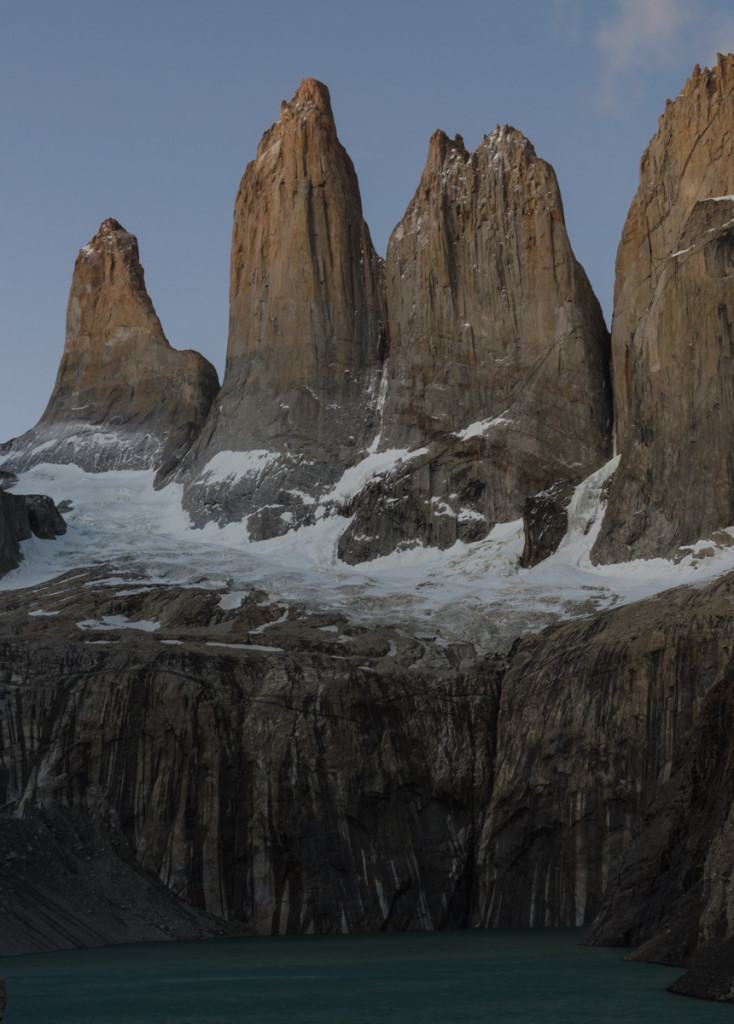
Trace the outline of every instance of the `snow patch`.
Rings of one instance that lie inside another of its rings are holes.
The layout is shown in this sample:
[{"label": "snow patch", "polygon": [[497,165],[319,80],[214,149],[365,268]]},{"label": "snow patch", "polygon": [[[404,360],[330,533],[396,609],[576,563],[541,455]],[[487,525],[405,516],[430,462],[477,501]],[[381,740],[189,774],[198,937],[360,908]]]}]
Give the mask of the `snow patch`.
[{"label": "snow patch", "polygon": [[461,440],[467,440],[473,437],[485,435],[492,427],[498,426],[504,424],[510,424],[512,421],[505,412],[496,417],[475,422],[462,430],[454,433],[457,438]]},{"label": "snow patch", "polygon": [[90,619],[81,621],[76,623],[78,628],[84,630],[104,630],[112,628],[126,628],[138,630],[146,632],[154,632],[160,628],[160,623],[148,620],[131,620],[122,615],[111,615],[96,619]]},{"label": "snow patch", "polygon": [[208,485],[229,483],[251,476],[259,476],[267,470],[268,466],[278,459],[278,454],[268,450],[256,450],[241,452],[225,450],[217,453],[208,461],[199,474],[197,482]]},{"label": "snow patch", "polygon": [[322,503],[333,502],[346,502],[357,494],[372,480],[377,477],[386,475],[404,463],[427,453],[427,447],[413,450],[403,449],[393,449],[382,452],[373,452],[356,465],[346,470],[339,481],[330,492],[322,497]]}]

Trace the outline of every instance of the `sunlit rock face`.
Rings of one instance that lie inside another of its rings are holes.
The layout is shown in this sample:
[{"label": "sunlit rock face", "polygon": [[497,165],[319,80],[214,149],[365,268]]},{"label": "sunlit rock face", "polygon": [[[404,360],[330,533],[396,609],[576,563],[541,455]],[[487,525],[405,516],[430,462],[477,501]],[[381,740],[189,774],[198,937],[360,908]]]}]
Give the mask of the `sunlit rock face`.
[{"label": "sunlit rock face", "polygon": [[597,300],[572,251],[565,228],[561,198],[553,168],[537,157],[529,141],[514,128],[502,127],[487,135],[474,153],[467,152],[459,135],[453,141],[440,131],[432,137],[421,182],[387,249],[386,268],[390,345],[379,447],[415,450],[398,471],[366,490],[349,508],[354,517],[339,546],[346,561],[358,561],[402,547],[425,543],[441,547],[484,536],[495,522],[519,518],[525,498],[561,480],[577,482],[604,462],[611,453],[611,401],[608,376],[608,335]]},{"label": "sunlit rock face", "polygon": [[672,555],[681,544],[688,544],[734,523],[734,470],[730,441],[734,427],[734,346],[732,324],[734,305],[734,56],[721,57],[714,70],[696,70],[675,102],[669,102],[640,165],[640,185],[630,208],[617,255],[612,350],[617,445],[622,455],[594,556],[601,563]]},{"label": "sunlit rock face", "polygon": [[350,158],[338,140],[327,87],[306,78],[290,102],[282,104],[280,119],[266,132],[242,179],[235,204],[230,283],[230,325],[226,371],[222,391],[200,440],[186,466],[186,504],[195,518],[245,519],[252,537],[276,534],[311,518],[315,498],[329,489],[346,467],[360,459],[373,436],[380,372],[386,344],[383,265],[374,250],[362,212],[357,178]]},{"label": "sunlit rock face", "polygon": [[145,287],[136,238],[112,218],[104,221],[95,237],[80,251],[75,267],[68,303],[65,346],[54,389],[44,414],[35,428],[0,448],[0,460],[5,468],[25,468],[40,461],[73,462],[91,471],[119,468],[156,468],[177,462],[200,429],[219,386],[215,369],[197,352],[174,350],[167,341]]}]

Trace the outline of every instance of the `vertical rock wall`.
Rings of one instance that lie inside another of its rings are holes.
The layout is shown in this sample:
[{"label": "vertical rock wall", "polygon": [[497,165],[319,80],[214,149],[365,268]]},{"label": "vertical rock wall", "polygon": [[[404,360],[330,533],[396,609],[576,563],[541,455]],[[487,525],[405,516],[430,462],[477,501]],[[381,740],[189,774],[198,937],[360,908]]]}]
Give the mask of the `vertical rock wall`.
[{"label": "vertical rock wall", "polygon": [[660,118],[658,131],[641,159],[639,188],[630,208],[617,255],[612,350],[617,445],[622,455],[593,557],[602,562],[671,555],[679,548],[734,523],[734,468],[730,440],[734,429],[733,344],[734,290],[734,56],[722,57],[714,70],[696,70],[681,93]]}]

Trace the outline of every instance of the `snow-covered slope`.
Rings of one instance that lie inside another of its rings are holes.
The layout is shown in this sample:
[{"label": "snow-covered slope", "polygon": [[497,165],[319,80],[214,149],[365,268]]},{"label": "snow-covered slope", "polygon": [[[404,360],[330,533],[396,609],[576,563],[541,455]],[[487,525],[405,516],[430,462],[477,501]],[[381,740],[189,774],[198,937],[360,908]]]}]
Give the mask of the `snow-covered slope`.
[{"label": "snow-covered slope", "polygon": [[[348,520],[320,507],[315,524],[266,541],[251,542],[242,523],[194,529],[181,506],[181,488],[175,484],[156,492],[151,471],[123,471],[89,474],[72,465],[38,465],[21,475],[13,490],[49,494],[56,502],[71,501],[67,535],[54,541],[24,541],[24,563],[0,581],[0,590],[29,587],[75,569],[104,564],[143,585],[163,582],[218,588],[225,607],[232,607],[240,593],[256,586],[267,590],[276,601],[337,610],[358,622],[398,624],[414,632],[448,640],[467,639],[488,650],[506,650],[516,637],[557,620],[588,614],[603,608],[640,599],[684,583],[704,583],[734,568],[734,549],[702,542],[676,563],[660,559],[594,567],[588,557],[602,521],[601,486],[616,466],[616,459],[578,486],[569,509],[569,531],[555,554],[532,570],[518,567],[524,539],[521,520],[496,526],[486,539],[472,544],[457,543],[449,549],[417,548],[389,555],[361,566],[348,566],[336,557],[337,542]],[[346,479],[339,493],[350,491]]]}]

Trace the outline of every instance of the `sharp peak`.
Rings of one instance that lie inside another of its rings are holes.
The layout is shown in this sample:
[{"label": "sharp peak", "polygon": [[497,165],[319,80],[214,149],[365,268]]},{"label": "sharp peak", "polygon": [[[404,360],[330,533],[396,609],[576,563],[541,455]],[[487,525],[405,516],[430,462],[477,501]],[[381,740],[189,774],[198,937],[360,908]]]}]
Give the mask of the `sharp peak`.
[{"label": "sharp peak", "polygon": [[439,129],[432,134],[429,143],[429,157],[434,156],[442,161],[448,156],[457,153],[465,160],[469,155],[465,147],[463,138],[458,132],[452,140],[443,130]]},{"label": "sharp peak", "polygon": [[121,231],[127,234],[128,233],[124,227],[114,218],[106,218],[101,224],[97,234],[100,235],[106,235],[115,232]]},{"label": "sharp peak", "polygon": [[726,97],[734,88],[734,53],[724,54],[718,53],[716,65],[710,68],[706,67],[702,68],[697,63],[680,93],[672,101],[669,97],[666,101],[665,109],[658,119],[658,131],[662,130],[667,117],[673,113],[679,101],[686,101],[695,94],[716,93],[720,99]]},{"label": "sharp peak", "polygon": [[282,101],[281,106],[281,117],[288,112],[302,112],[303,108],[315,108],[331,116],[332,114],[329,88],[324,83],[312,78],[304,78],[290,102]]}]

